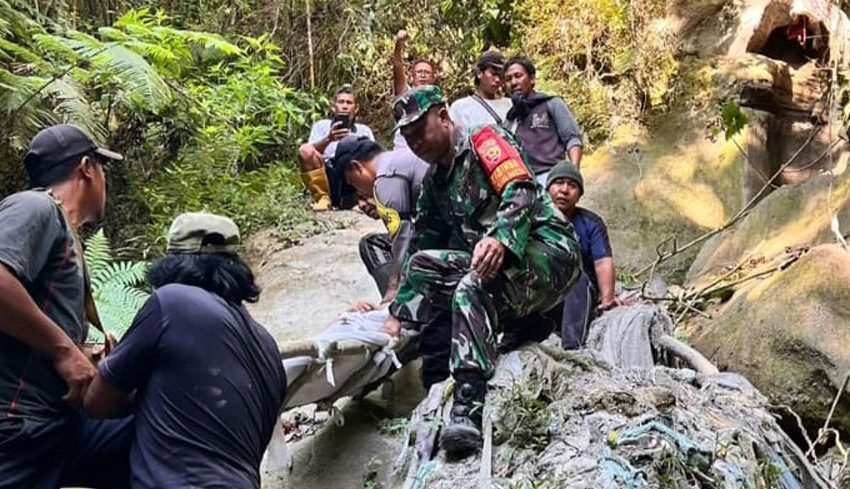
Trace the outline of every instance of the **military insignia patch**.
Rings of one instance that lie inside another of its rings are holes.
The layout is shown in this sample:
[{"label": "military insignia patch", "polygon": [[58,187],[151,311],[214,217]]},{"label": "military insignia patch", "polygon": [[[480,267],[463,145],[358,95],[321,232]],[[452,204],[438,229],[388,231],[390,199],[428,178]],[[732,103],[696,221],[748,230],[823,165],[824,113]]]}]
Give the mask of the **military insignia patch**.
[{"label": "military insignia patch", "polygon": [[506,186],[513,181],[523,179],[532,179],[530,172],[526,167],[518,150],[502,138],[490,127],[486,127],[473,134],[472,139],[473,147],[481,163],[488,175],[491,184],[500,195]]}]

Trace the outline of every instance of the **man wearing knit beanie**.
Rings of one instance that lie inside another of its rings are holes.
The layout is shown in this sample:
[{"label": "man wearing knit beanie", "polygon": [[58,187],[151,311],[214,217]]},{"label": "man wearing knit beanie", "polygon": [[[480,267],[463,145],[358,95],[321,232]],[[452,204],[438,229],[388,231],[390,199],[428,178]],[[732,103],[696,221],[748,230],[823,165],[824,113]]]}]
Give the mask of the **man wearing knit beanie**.
[{"label": "man wearing knit beanie", "polygon": [[597,311],[610,309],[619,305],[615,295],[615,269],[606,225],[601,217],[591,211],[577,205],[584,192],[584,181],[578,169],[571,162],[561,161],[554,166],[547,176],[546,187],[551,196],[556,207],[572,222],[578,237],[582,261],[583,276],[565,300],[562,322],[562,344],[564,348],[571,349],[578,348],[584,343],[587,325],[596,315]]}]

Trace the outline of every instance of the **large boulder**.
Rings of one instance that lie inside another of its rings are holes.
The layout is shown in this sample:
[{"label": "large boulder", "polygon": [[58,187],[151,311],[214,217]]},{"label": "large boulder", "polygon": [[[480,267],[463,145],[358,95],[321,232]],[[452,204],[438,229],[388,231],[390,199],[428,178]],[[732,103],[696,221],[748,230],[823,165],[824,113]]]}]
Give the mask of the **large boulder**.
[{"label": "large boulder", "polygon": [[[715,318],[696,330],[691,337],[693,345],[722,369],[732,370],[745,376],[776,405],[787,405],[799,414],[810,428],[822,425],[845,376],[850,372],[850,351],[846,348],[850,341],[850,253],[838,245],[822,245],[812,249],[784,272],[779,272],[745,290],[738,291]],[[841,396],[830,425],[850,432],[850,396]]]},{"label": "large boulder", "polygon": [[[611,142],[586,158],[582,165],[586,193],[579,204],[600,214],[607,223],[615,260],[619,269],[635,271],[651,263],[655,258],[658,244],[674,236],[680,244],[720,226],[739,208],[741,199],[742,156],[732,143],[707,138],[707,120],[691,113],[679,112],[657,118],[649,129],[621,128],[612,138]],[[697,252],[691,251],[663,264],[660,271],[668,275],[682,274]]]},{"label": "large boulder", "polygon": [[708,240],[691,265],[688,275],[688,283],[698,286],[712,280],[726,269],[734,266],[747,257],[754,260],[769,259],[783,253],[787,249],[835,242],[836,237],[831,227],[833,218],[837,218],[839,230],[845,233],[850,231],[850,182],[845,175],[847,156],[843,155],[832,174],[822,174],[801,185],[782,187],[763,200],[744,218],[732,227]]}]

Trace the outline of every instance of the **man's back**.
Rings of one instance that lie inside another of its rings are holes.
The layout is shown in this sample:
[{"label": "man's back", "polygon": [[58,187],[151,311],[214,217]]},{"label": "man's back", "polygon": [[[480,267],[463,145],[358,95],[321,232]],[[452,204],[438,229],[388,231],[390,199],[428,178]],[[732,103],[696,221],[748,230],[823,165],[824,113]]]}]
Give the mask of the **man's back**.
[{"label": "man's back", "polygon": [[264,328],[252,320],[243,306],[234,307],[216,295],[197,287],[173,284],[158,289],[138,315],[133,326],[113,353],[102,363],[101,372],[109,382],[124,390],[139,389],[136,407],[136,436],[131,455],[133,488],[259,488],[258,466],[276,424],[277,416],[286,388],[286,378],[275,342]]},{"label": "man's back", "polygon": [[376,201],[382,206],[393,209],[404,219],[410,219],[416,208],[416,202],[421,192],[422,184],[430,166],[415,155],[407,147],[383,153],[379,157],[376,171],[375,190]]}]

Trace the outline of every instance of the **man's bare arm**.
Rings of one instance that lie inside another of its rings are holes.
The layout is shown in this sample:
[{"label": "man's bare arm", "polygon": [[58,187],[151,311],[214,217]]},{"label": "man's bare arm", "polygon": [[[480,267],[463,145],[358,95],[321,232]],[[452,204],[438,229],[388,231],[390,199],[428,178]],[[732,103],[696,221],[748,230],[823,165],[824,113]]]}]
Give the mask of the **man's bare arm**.
[{"label": "man's bare arm", "polygon": [[96,419],[111,419],[124,417],[131,414],[135,398],[135,392],[128,393],[113,386],[98,372],[91,384],[85,396],[84,407],[87,416]]},{"label": "man's bare arm", "polygon": [[605,310],[609,309],[618,305],[615,294],[615,270],[613,258],[607,257],[594,261],[594,267],[596,272],[599,292],[599,299],[600,301],[599,308]]},{"label": "man's bare arm", "polygon": [[407,87],[407,78],[404,60],[404,52],[406,43],[409,36],[406,30],[400,30],[397,34],[397,38],[393,58],[393,79],[394,95],[399,96],[405,92]]},{"label": "man's bare arm", "polygon": [[568,151],[570,160],[576,167],[576,168],[580,170],[580,164],[582,159],[583,153],[583,148],[580,146],[574,146]]},{"label": "man's bare arm", "polygon": [[87,387],[95,375],[94,366],[67,334],[48,317],[35,303],[18,278],[4,266],[0,264],[0,309],[3,313],[3,318],[0,322],[0,331],[22,342],[35,350],[52,358],[57,371],[70,388],[63,400],[74,406],[81,404]]}]

